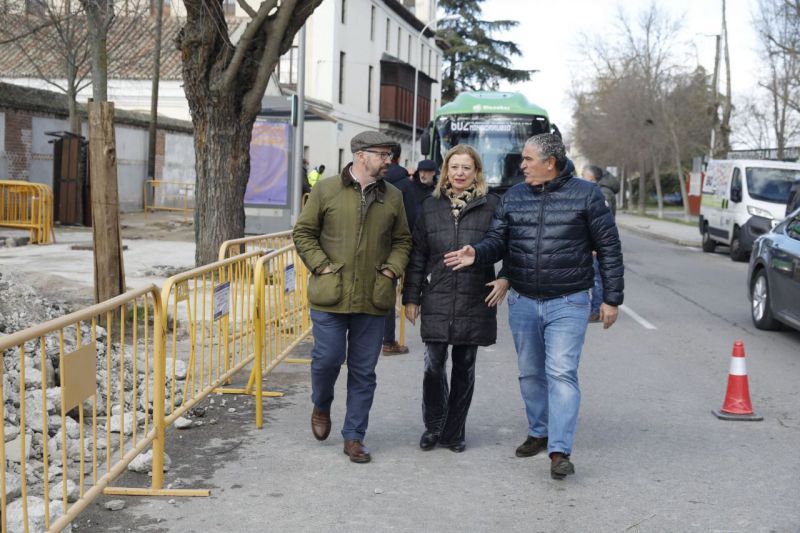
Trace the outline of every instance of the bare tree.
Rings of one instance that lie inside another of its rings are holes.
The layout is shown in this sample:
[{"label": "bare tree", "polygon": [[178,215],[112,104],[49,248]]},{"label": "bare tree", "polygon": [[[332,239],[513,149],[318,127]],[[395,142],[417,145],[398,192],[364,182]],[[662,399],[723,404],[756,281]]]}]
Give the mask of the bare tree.
[{"label": "bare tree", "polygon": [[745,146],[755,149],[768,149],[774,146],[773,139],[773,130],[768,110],[770,107],[769,96],[763,94],[749,95],[742,99],[733,118],[738,138]]},{"label": "bare tree", "polygon": [[69,114],[70,132],[77,134],[81,134],[80,117],[77,110],[76,94],[87,85],[88,61],[87,36],[84,12],[79,3],[68,0],[64,2],[49,0],[37,4],[37,8],[33,10],[26,9],[24,1],[14,0],[17,8],[0,14],[0,33],[8,43],[4,46],[14,47],[26,60],[35,76],[67,95]]},{"label": "bare tree", "polygon": [[[679,22],[652,4],[641,12],[634,23],[621,11],[616,32],[598,37],[584,45],[595,73],[591,89],[576,92],[575,138],[583,153],[597,163],[638,171],[638,209],[642,214],[645,208],[646,176],[651,175],[656,191],[659,216],[663,215],[663,201],[661,178],[666,162],[671,161],[678,178],[682,180],[684,158],[691,158],[708,143],[700,140],[710,128],[711,117],[707,76],[701,68],[691,72],[685,68],[686,60],[678,51],[683,50]],[[685,206],[685,192],[681,186]]]},{"label": "bare tree", "polygon": [[233,45],[225,20],[221,2],[217,0],[184,0],[187,18],[176,42],[182,53],[184,86],[195,130],[196,170],[197,177],[195,222],[196,234],[196,264],[201,265],[215,260],[222,241],[244,235],[244,197],[250,169],[249,148],[252,130],[270,76],[281,55],[290,49],[294,36],[322,0],[264,0],[256,12],[242,0],[238,2],[251,18],[239,41]]},{"label": "bare tree", "polygon": [[758,13],[755,22],[759,35],[760,53],[766,68],[762,70],[763,74],[758,84],[769,95],[768,120],[779,159],[783,157],[785,149],[800,133],[800,17],[798,13],[800,2],[784,0],[760,0]]},{"label": "bare tree", "polygon": [[[36,2],[35,9],[26,6],[25,0],[10,0],[8,9],[0,11],[0,46],[13,48],[23,57],[31,77],[41,79],[56,90],[67,95],[70,131],[75,134],[81,134],[81,122],[77,100],[78,93],[91,84],[89,31],[84,5],[77,0],[41,0]],[[108,53],[112,57],[108,71],[112,75],[142,60],[136,53],[131,53],[129,36],[134,32],[140,33],[147,25],[142,24],[144,18],[148,16],[149,6],[145,0],[128,0],[124,16],[112,18],[109,24],[113,37]]]}]

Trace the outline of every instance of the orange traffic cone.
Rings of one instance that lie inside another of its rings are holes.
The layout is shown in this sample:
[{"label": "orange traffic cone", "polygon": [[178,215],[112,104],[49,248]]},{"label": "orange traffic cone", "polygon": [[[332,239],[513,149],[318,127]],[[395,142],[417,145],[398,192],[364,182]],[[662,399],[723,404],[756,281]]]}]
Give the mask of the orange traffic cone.
[{"label": "orange traffic cone", "polygon": [[720,419],[727,420],[760,421],[764,418],[753,412],[749,392],[749,388],[745,360],[745,354],[743,342],[738,340],[734,342],[730,367],[727,390],[722,409],[711,412]]}]

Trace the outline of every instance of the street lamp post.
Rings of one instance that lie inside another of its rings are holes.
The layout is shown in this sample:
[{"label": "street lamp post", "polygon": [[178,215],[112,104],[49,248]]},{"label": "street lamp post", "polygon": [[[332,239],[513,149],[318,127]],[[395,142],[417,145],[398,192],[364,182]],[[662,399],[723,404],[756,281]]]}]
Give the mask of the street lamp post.
[{"label": "street lamp post", "polygon": [[[418,78],[419,68],[421,65],[422,58],[421,47],[421,39],[428,27],[438,21],[434,18],[424,25],[417,38],[417,49],[419,56],[415,66],[414,84],[413,105],[412,134],[412,155],[411,162],[413,167],[416,168],[417,149],[416,144],[417,114]],[[440,22],[451,19],[451,17],[444,17],[438,20]]]}]

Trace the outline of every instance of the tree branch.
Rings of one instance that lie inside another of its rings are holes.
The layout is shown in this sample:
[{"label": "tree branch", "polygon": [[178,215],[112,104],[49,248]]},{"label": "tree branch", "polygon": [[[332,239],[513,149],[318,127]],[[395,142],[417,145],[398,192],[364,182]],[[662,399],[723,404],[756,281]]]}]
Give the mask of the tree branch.
[{"label": "tree branch", "polygon": [[[277,4],[279,0],[270,0],[262,2],[259,8],[258,13],[254,15],[253,19],[248,25],[237,44],[233,58],[226,68],[219,86],[211,89],[227,90],[231,87],[236,79],[243,61],[246,56],[254,38],[262,28],[269,14]],[[283,11],[286,7],[281,5],[280,10]]]},{"label": "tree branch", "polygon": [[[297,0],[285,0],[280,7],[274,19],[268,22],[265,30],[269,33],[276,32],[267,42],[260,59],[258,69],[253,85],[243,97],[242,114],[247,115],[255,115],[260,109],[260,103],[269,80],[270,75],[278,59],[284,35],[293,15]],[[294,14],[296,17],[303,15]]]},{"label": "tree branch", "polygon": [[257,13],[246,3],[246,0],[237,0],[238,5],[252,18],[256,18]]}]

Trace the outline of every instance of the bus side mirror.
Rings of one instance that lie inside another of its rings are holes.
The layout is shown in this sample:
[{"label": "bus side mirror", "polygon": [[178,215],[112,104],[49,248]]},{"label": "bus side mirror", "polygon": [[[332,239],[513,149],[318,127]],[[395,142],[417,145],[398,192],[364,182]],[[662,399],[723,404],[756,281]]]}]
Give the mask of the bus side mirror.
[{"label": "bus side mirror", "polygon": [[427,156],[430,154],[430,134],[427,130],[422,133],[420,140],[420,154]]},{"label": "bus side mirror", "polygon": [[738,203],[742,201],[742,190],[738,188],[732,188],[730,192],[730,200],[735,203]]},{"label": "bus side mirror", "polygon": [[562,135],[560,131],[556,125],[555,124],[551,124],[552,133],[555,135],[560,139],[562,138]]}]

